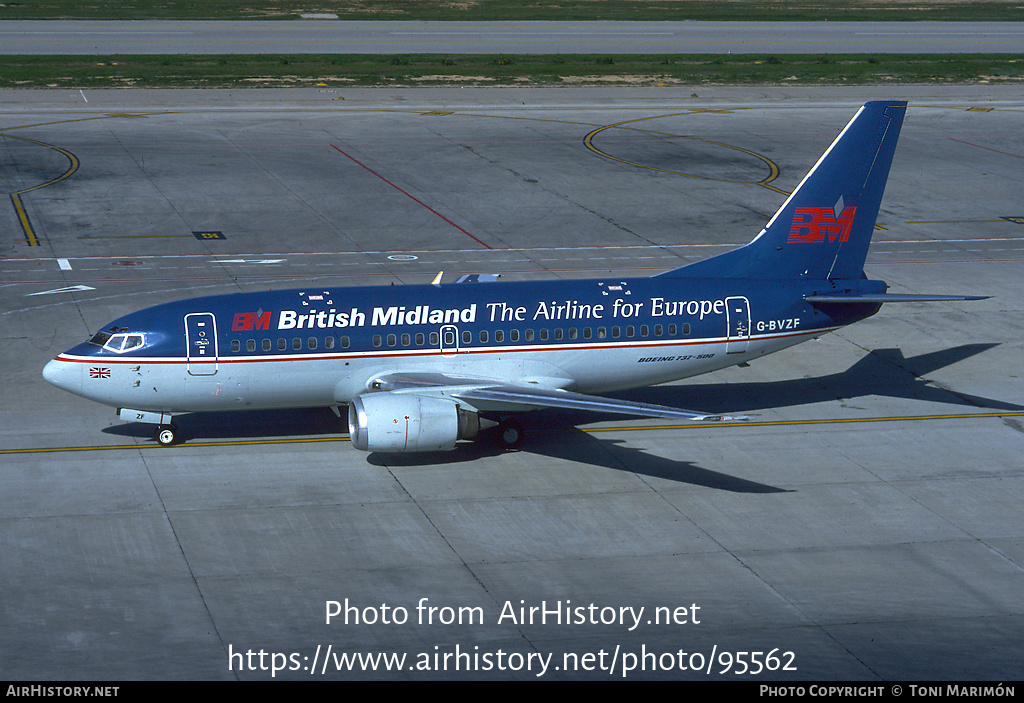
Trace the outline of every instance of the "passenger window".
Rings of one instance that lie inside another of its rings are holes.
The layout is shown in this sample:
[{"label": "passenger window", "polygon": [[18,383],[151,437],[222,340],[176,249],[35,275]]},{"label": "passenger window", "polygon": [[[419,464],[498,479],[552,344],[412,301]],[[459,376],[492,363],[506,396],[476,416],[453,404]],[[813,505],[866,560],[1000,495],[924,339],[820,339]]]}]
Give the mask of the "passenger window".
[{"label": "passenger window", "polygon": [[373,335],[372,341],[373,347],[382,347],[382,339],[381,335]]},{"label": "passenger window", "polygon": [[510,331],[510,342],[518,342],[520,338],[520,333],[518,329],[514,329]]},{"label": "passenger window", "polygon": [[539,334],[541,342],[542,341],[547,341],[549,335],[549,331],[546,329],[540,329]]},{"label": "passenger window", "polygon": [[335,338],[332,336],[327,336],[325,339],[325,349],[329,350],[334,348],[335,344]]},{"label": "passenger window", "polygon": [[525,332],[525,340],[528,341],[533,341],[534,339],[534,330],[528,328]]},{"label": "passenger window", "polygon": [[621,328],[618,326],[613,326],[612,329],[612,338],[616,338],[620,337],[621,333]]},{"label": "passenger window", "polygon": [[635,334],[635,327],[631,325],[630,325],[626,327],[626,336],[629,337],[633,337]]},{"label": "passenger window", "polygon": [[600,339],[604,339],[607,335],[607,331],[605,327],[601,327],[597,328],[597,337]]},{"label": "passenger window", "polygon": [[387,337],[387,343],[389,347],[394,347],[397,343],[397,338],[395,334],[389,334]]},{"label": "passenger window", "polygon": [[488,341],[489,336],[487,331],[483,329],[480,333],[480,342],[483,343],[487,343]]},{"label": "passenger window", "polygon": [[570,328],[568,331],[568,337],[570,340],[574,340],[578,338],[578,333],[577,328]]},{"label": "passenger window", "polygon": [[554,331],[554,339],[557,340],[561,340],[563,337],[563,330],[560,328],[556,328]]},{"label": "passenger window", "polygon": [[232,340],[231,343],[231,351],[234,352],[239,352],[240,350],[240,341],[238,340]]},{"label": "passenger window", "polygon": [[592,335],[592,333],[591,328],[587,327],[586,327],[584,328],[583,329],[583,338],[586,339],[591,339]]},{"label": "passenger window", "polygon": [[302,349],[302,344],[301,339],[296,337],[297,338],[293,338],[292,345],[293,350],[297,351]]},{"label": "passenger window", "polygon": [[494,340],[496,343],[500,343],[504,341],[504,332],[501,330],[496,330],[494,334]]},{"label": "passenger window", "polygon": [[287,348],[287,342],[285,338],[279,338],[277,342],[277,349],[280,351],[285,351]]},{"label": "passenger window", "polygon": [[431,332],[429,338],[429,342],[431,346],[439,346],[439,334],[436,332]]},{"label": "passenger window", "polygon": [[246,343],[246,348],[248,352],[254,352],[256,349],[256,341],[253,339],[248,339]]},{"label": "passenger window", "polygon": [[641,336],[646,338],[649,334],[649,329],[648,325],[642,325],[640,328]]},{"label": "passenger window", "polygon": [[689,335],[690,333],[690,324],[685,322],[682,326],[682,334],[685,335]]},{"label": "passenger window", "polygon": [[263,351],[271,351],[272,347],[272,341],[268,338],[264,338],[262,341],[262,347]]},{"label": "passenger window", "polygon": [[668,327],[668,332],[669,336],[674,337],[676,336],[677,332],[677,328],[675,324],[670,324]]},{"label": "passenger window", "polygon": [[342,336],[341,339],[341,347],[345,349],[349,348],[350,344],[350,338],[347,336]]},{"label": "passenger window", "polygon": [[317,344],[317,338],[313,337],[309,337],[307,341],[308,349],[312,350],[316,350],[318,345]]},{"label": "passenger window", "polygon": [[659,324],[654,326],[654,332],[655,336],[663,336],[663,326]]},{"label": "passenger window", "polygon": [[462,339],[464,344],[472,344],[472,331],[464,331],[462,334]]},{"label": "passenger window", "polygon": [[415,344],[418,346],[423,346],[425,341],[425,337],[423,333],[417,333],[415,337]]}]

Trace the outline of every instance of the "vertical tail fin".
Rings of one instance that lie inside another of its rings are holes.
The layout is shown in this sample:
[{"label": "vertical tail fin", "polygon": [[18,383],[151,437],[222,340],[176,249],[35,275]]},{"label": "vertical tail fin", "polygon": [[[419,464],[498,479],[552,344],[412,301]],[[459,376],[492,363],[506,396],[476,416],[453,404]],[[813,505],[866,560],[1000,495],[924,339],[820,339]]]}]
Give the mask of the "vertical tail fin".
[{"label": "vertical tail fin", "polygon": [[704,277],[778,279],[855,279],[863,277],[863,268],[907,104],[903,101],[876,101],[865,103],[757,237],[744,247],[659,275],[677,277]]}]

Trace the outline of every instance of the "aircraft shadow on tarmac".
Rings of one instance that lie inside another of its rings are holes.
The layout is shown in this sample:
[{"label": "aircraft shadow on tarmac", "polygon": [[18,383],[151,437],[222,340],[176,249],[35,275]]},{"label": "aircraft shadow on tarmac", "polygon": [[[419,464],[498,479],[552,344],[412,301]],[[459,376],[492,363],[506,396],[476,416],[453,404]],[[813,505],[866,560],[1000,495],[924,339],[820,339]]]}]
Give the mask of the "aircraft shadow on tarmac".
[{"label": "aircraft shadow on tarmac", "polygon": [[[898,348],[874,350],[846,370],[826,376],[778,381],[652,387],[614,395],[672,406],[695,408],[708,412],[734,413],[874,396],[901,398],[985,409],[1023,411],[1024,406],[957,392],[936,386],[922,376],[998,346],[994,344],[970,344],[906,358]],[[743,493],[772,493],[786,490],[705,469],[689,462],[667,459],[624,445],[621,439],[604,439],[579,429],[577,425],[623,419],[617,415],[544,410],[521,417],[526,433],[522,452],[635,473],[655,478]],[[182,439],[207,441],[329,436],[346,433],[345,419],[337,417],[329,408],[184,414],[175,417]],[[491,432],[485,431],[475,441],[459,443],[452,452],[367,455],[367,462],[380,466],[425,466],[475,461],[505,452]],[[151,439],[153,426],[131,423],[104,429],[108,434]]]},{"label": "aircraft shadow on tarmac", "polygon": [[[873,350],[844,371],[829,375],[779,381],[659,386],[643,389],[643,401],[666,405],[694,408],[707,412],[731,414],[833,401],[847,401],[861,397],[878,396],[947,404],[978,410],[1022,411],[1024,406],[956,391],[935,385],[925,376],[998,346],[993,343],[977,343],[941,350],[907,358],[899,348]],[[639,391],[631,391],[629,395],[621,394],[623,398],[633,399]]]},{"label": "aircraft shadow on tarmac", "polygon": [[[526,429],[526,437],[519,452],[593,466],[628,472],[647,477],[741,493],[777,493],[790,491],[703,468],[689,461],[675,460],[651,454],[640,448],[624,446],[624,440],[601,438],[573,426],[582,419],[578,414],[541,411],[522,424]],[[408,467],[476,461],[483,457],[500,455],[506,451],[496,439],[482,434],[474,443],[460,443],[452,452],[405,454],[370,454],[366,460],[373,465],[385,467]]]}]

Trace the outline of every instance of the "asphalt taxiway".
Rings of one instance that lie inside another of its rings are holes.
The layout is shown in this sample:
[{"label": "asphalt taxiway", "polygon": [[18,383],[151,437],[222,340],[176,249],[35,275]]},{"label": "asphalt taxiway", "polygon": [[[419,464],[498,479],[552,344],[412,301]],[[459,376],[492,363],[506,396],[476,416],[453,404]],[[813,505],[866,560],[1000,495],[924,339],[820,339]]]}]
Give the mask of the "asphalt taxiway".
[{"label": "asphalt taxiway", "polygon": [[[980,86],[906,89],[663,88],[202,91],[3,91],[0,103],[0,206],[2,359],[0,550],[0,678],[17,680],[443,678],[857,680],[1017,680],[1024,649],[1024,379],[1024,328],[1019,283],[1024,276],[1022,103],[1016,90]],[[983,302],[890,305],[863,323],[741,368],[625,395],[652,402],[755,416],[745,424],[696,426],[552,411],[526,416],[526,446],[510,454],[483,437],[443,454],[384,456],[356,452],[330,410],[181,416],[184,445],[158,448],[148,427],[119,422],[113,411],[49,387],[39,374],[45,362],[127,311],[190,295],[301,286],[423,282],[475,272],[500,273],[507,279],[644,275],[723,251],[754,236],[865,99],[911,99],[867,269],[897,291],[989,295]]]},{"label": "asphalt taxiway", "polygon": [[228,21],[164,20],[160,21],[70,20],[7,21],[0,21],[0,42],[4,54],[56,54],[60,55],[334,53],[402,54],[413,53],[497,54],[593,53],[605,54],[646,53],[1018,53],[1024,39],[1024,24],[1017,22],[790,22],[676,21],[295,21]]}]

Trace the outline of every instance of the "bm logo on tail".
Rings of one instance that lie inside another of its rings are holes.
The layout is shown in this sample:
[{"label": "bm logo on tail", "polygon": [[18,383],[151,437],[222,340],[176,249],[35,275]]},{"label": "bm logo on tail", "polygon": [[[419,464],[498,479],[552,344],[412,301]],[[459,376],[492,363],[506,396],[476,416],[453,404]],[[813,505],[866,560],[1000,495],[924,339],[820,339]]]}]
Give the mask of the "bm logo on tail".
[{"label": "bm logo on tail", "polygon": [[856,206],[846,206],[842,210],[837,219],[834,208],[828,207],[796,207],[794,218],[789,234],[788,243],[819,243],[840,241],[844,243],[848,240],[856,211]]}]

